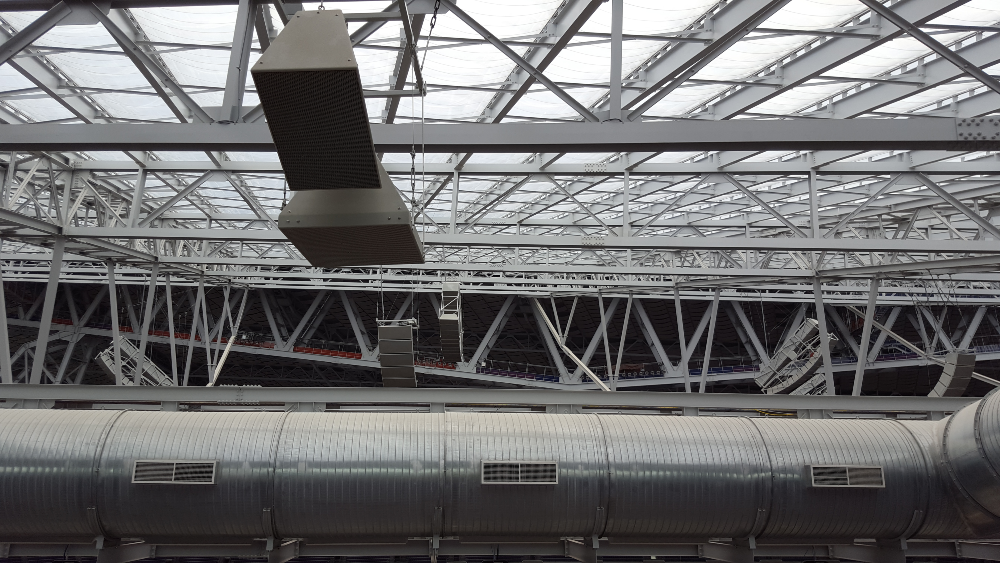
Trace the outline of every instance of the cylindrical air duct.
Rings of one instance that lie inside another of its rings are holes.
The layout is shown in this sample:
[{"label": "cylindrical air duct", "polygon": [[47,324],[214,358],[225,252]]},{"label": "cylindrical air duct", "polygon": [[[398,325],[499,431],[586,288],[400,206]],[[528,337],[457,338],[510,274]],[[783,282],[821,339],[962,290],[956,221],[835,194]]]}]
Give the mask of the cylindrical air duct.
[{"label": "cylindrical air duct", "polygon": [[396,542],[415,537],[455,537],[469,541],[523,541],[595,536],[624,541],[701,540],[718,537],[755,540],[960,539],[1000,537],[1000,394],[993,394],[940,422],[881,420],[806,420],[774,418],[515,413],[325,413],[0,410],[0,541],[91,542],[95,537],[138,538],[157,543],[240,543],[262,538],[301,538],[313,542]]}]

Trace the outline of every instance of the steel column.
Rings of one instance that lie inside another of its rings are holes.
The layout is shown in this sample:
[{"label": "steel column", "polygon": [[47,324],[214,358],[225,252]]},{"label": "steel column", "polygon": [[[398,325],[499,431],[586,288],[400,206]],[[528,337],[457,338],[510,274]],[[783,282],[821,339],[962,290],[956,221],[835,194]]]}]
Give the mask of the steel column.
[{"label": "steel column", "polygon": [[625,344],[626,337],[633,301],[633,297],[631,293],[629,293],[620,341],[613,378],[612,380],[610,374],[608,379],[611,379],[611,390],[613,391],[617,390],[617,385]]},{"label": "steel column", "polygon": [[56,237],[53,244],[52,251],[51,263],[39,327],[37,342],[34,353],[34,360],[31,371],[29,383],[34,384],[40,383],[45,359],[55,302],[58,292],[58,285],[62,264],[65,241],[64,237]]},{"label": "steel column", "polygon": [[673,367],[663,347],[660,339],[642,304],[642,300],[635,300],[634,305],[642,326],[644,328],[643,332],[651,349],[659,362],[663,374],[666,375],[673,371]]},{"label": "steel column", "polygon": [[[2,267],[0,267],[0,383],[7,384],[12,384],[13,382],[10,353],[10,343],[8,333],[5,287],[3,282],[2,273]],[[0,248],[4,242],[0,239]]]},{"label": "steel column", "polygon": [[852,396],[860,396],[865,368],[867,362],[868,350],[874,318],[880,281],[879,277],[872,277],[868,292],[868,304],[864,319],[864,325],[859,350],[857,365],[854,378]]},{"label": "steel column", "polygon": [[354,307],[353,303],[349,296],[343,291],[338,291],[359,346],[362,351],[362,357],[365,359],[371,359],[372,353],[372,348],[361,318]]},{"label": "steel column", "polygon": [[[609,98],[610,111],[608,119],[622,121],[622,64],[623,22],[623,0],[612,0],[611,5],[612,16],[611,33],[611,41],[610,72],[609,81],[610,85]],[[625,222],[623,228],[629,223]]]},{"label": "steel column", "polygon": [[[970,321],[965,333],[958,347],[961,350],[968,350],[983,319],[987,311],[986,306],[980,306]],[[891,324],[886,323],[887,327],[891,328]]]},{"label": "steel column", "polygon": [[140,338],[140,344],[136,361],[136,372],[133,376],[133,385],[141,385],[141,376],[145,367],[145,354],[148,341],[149,329],[154,314],[153,305],[155,301],[155,296],[159,267],[159,262],[152,264],[150,275],[150,281],[146,298]]},{"label": "steel column", "polygon": [[[868,357],[868,362],[874,362],[877,358],[885,342],[889,335],[890,334],[883,329],[869,350]],[[883,324],[884,327],[890,330],[892,329],[901,312],[902,308],[897,306],[892,309],[888,317]]]},{"label": "steel column", "polygon": [[[589,365],[592,358],[597,349],[600,344],[605,333],[606,322],[606,317],[612,317],[620,301],[618,298],[613,298],[610,302],[605,312],[601,313],[601,324],[597,328],[582,357],[581,360],[585,365]],[[579,368],[574,371],[574,379],[578,379],[583,372],[583,368]],[[599,302],[600,307],[600,294],[598,294]],[[608,363],[610,368],[610,359]]]},{"label": "steel column", "polygon": [[460,180],[461,174],[458,170],[453,171],[450,220],[449,233],[453,235],[457,233],[457,220],[459,197]]},{"label": "steel column", "polygon": [[240,0],[237,8],[236,23],[231,50],[223,100],[218,119],[221,121],[240,122],[254,28],[254,20],[256,16],[255,4],[254,0]]},{"label": "steel column", "polygon": [[[194,299],[192,318],[192,323],[190,331],[187,352],[183,381],[183,385],[187,386],[188,384],[196,337],[199,330],[199,314],[204,302],[204,277],[199,277],[198,291]],[[201,339],[208,341],[209,337],[206,323]]]},{"label": "steel column", "polygon": [[513,309],[514,302],[516,298],[514,295],[509,295],[504,302],[500,309],[473,355],[465,365],[469,369],[473,371],[488,355],[500,333],[506,324]]},{"label": "steel column", "polygon": [[683,359],[687,357],[686,342],[684,331],[684,324],[679,293],[679,289],[676,276],[673,281],[673,289],[674,305],[678,335],[678,342],[681,353],[681,359],[678,364],[677,369],[683,370],[685,392],[691,393],[690,376],[689,371]]},{"label": "steel column", "polygon": [[176,339],[174,323],[171,284],[171,277],[169,273],[165,276],[165,290],[167,309],[168,321],[169,341],[171,361],[171,370],[173,385],[176,386],[179,384],[178,375],[178,370],[176,354]]},{"label": "steel column", "polygon": [[[141,212],[144,193],[148,172],[145,168],[141,168],[136,179],[132,195],[132,200],[128,220],[128,226],[131,228],[137,228],[139,216]],[[67,225],[69,224],[67,217]]]},{"label": "steel column", "polygon": [[823,356],[823,367],[826,373],[826,395],[836,395],[835,383],[833,377],[833,367],[830,350],[829,337],[827,329],[826,317],[822,295],[822,287],[820,278],[814,278],[813,287],[817,320],[820,339],[821,352]]},{"label": "steel column", "polygon": [[564,363],[560,354],[560,348],[557,344],[554,338],[558,338],[558,330],[550,331],[547,327],[547,322],[543,320],[542,316],[544,312],[539,312],[541,305],[535,300],[534,302],[536,306],[532,308],[532,313],[541,336],[546,350],[559,375],[560,382],[569,382],[569,373]]},{"label": "steel column", "polygon": [[120,340],[119,315],[115,275],[115,263],[111,261],[107,261],[107,266],[109,286],[109,303],[112,328],[112,338],[114,362],[114,366],[116,385],[124,385],[122,369]]},{"label": "steel column", "polygon": [[714,291],[713,296],[713,300],[711,306],[711,311],[710,324],[705,347],[705,352],[699,388],[699,393],[704,393],[706,390],[707,380],[707,376],[717,321],[719,302],[721,292],[721,288],[716,287]]}]

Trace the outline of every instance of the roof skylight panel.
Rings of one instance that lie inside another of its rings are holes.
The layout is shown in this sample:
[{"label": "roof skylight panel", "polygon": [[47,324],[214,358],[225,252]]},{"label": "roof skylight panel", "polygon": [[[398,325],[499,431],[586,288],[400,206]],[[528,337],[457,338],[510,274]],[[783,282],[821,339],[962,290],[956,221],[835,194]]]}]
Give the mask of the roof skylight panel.
[{"label": "roof skylight panel", "polygon": [[467,164],[488,163],[507,163],[518,164],[523,162],[533,155],[530,153],[475,153],[467,162]]},{"label": "roof skylight panel", "polygon": [[713,84],[696,84],[691,86],[676,89],[658,102],[643,114],[645,118],[668,117],[679,116],[701,110],[705,104],[730,87],[725,85]]},{"label": "roof skylight panel", "polygon": [[[556,58],[546,70],[546,76],[563,86],[568,93],[586,106],[590,106],[605,96],[609,88],[610,74],[610,37],[594,37],[586,34],[610,34],[611,14],[610,4],[604,4],[593,14],[577,36]],[[678,31],[703,11],[698,9],[688,9],[682,13],[688,17],[678,17],[678,10],[658,10],[649,6],[637,6],[627,2],[624,11],[623,32],[630,35],[644,35]],[[622,65],[623,75],[627,75],[665,45],[667,41],[648,41],[630,40],[623,41]],[[525,98],[515,109],[519,115],[544,116],[554,103],[553,96],[542,88],[535,88],[535,93]],[[580,119],[568,106],[560,115],[575,119]],[[649,16],[647,20],[639,21],[639,14]],[[594,85],[594,88],[583,88],[578,85]]]},{"label": "roof skylight panel", "polygon": [[[960,80],[916,93],[903,99],[880,108],[879,111],[890,113],[907,113],[914,112],[915,115],[936,110],[939,102],[944,102],[942,108],[950,112],[950,104],[951,98],[968,92],[975,89],[980,90],[976,93],[984,93],[989,90],[976,80]],[[1000,70],[995,65],[990,73],[995,75]]]},{"label": "roof skylight panel", "polygon": [[1000,7],[995,0],[970,0],[970,1],[951,10],[947,13],[928,23],[940,25],[950,25],[988,26],[1000,21]]},{"label": "roof skylight panel", "polygon": [[86,154],[91,158],[100,161],[119,161],[134,162],[134,160],[124,153],[119,151],[90,151]]},{"label": "roof skylight panel", "polygon": [[814,85],[806,83],[776,96],[762,103],[753,109],[753,113],[757,113],[765,115],[788,115],[793,118],[797,112],[844,89],[845,84],[818,84]]},{"label": "roof skylight panel", "polygon": [[[44,97],[45,98],[21,99],[4,99],[3,101],[22,113],[29,117],[36,122],[42,122],[58,120],[75,119],[75,116],[58,102],[52,98]],[[18,84],[13,80],[6,82],[6,76],[0,73],[0,82],[4,82],[5,85],[13,83]],[[35,85],[29,83],[30,87]],[[8,66],[4,65],[1,69]]]},{"label": "roof skylight panel", "polygon": [[[150,41],[210,46],[231,44],[234,33],[237,7],[233,6],[187,6],[180,8],[148,8],[130,10]],[[176,49],[157,47],[161,57],[172,74],[198,104],[209,107],[221,105],[228,71],[230,55],[229,50],[192,48]],[[212,87],[210,91],[200,90],[191,86]]]},{"label": "roof skylight panel", "polygon": [[[444,48],[444,43],[431,40],[431,49],[424,58],[427,28],[426,23],[419,46],[421,59],[425,61],[422,74],[429,85],[471,85],[492,84],[504,81],[514,67],[514,63],[490,44],[457,44]],[[539,2],[519,0],[499,3],[470,1],[461,3],[461,8],[497,37],[504,38],[531,36],[539,32],[559,2],[554,0]],[[460,120],[470,120],[479,116],[496,93],[470,90],[436,91],[432,87],[423,104],[424,115],[429,118]],[[451,13],[439,15],[434,37],[470,38],[478,43],[483,39]],[[419,103],[411,109],[408,104],[401,103],[399,113],[419,118],[421,109]],[[512,46],[512,50],[523,56],[528,47]]]}]

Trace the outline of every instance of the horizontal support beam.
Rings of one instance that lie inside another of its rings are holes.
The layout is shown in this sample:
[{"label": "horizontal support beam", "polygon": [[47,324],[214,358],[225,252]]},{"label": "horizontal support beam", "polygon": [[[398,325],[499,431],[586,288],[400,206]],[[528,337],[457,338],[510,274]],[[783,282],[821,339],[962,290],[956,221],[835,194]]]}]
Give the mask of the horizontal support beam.
[{"label": "horizontal support beam", "polygon": [[105,403],[168,402],[188,402],[237,404],[315,402],[343,404],[420,404],[585,405],[593,407],[762,409],[791,411],[804,410],[834,410],[860,412],[953,412],[978,399],[959,397],[824,396],[763,395],[711,393],[623,392],[542,390],[458,389],[353,388],[165,387],[24,385],[0,385],[0,399],[13,400],[72,401]]},{"label": "horizontal support beam", "polygon": [[[408,124],[371,124],[376,152],[408,152],[415,142],[430,153],[478,152],[482,153],[573,152],[753,150],[869,150],[886,149],[909,150],[999,150],[1000,140],[993,125],[970,129],[986,137],[973,136],[965,119],[848,119],[844,120],[776,120],[682,121],[631,123],[605,123],[429,124],[415,130]],[[200,124],[89,124],[85,125],[39,124],[0,125],[0,150],[82,150],[275,151],[267,123]]]},{"label": "horizontal support beam", "polygon": [[[411,266],[405,270],[323,271],[310,267],[289,268],[283,264],[275,269],[230,267],[213,273],[223,286],[227,282],[256,288],[305,289],[309,290],[324,289],[367,292],[394,291],[425,293],[440,293],[440,280],[444,277],[467,284],[466,293],[547,298],[553,295],[575,296],[600,294],[607,298],[627,298],[630,292],[637,299],[661,299],[672,296],[668,275],[725,276],[721,301],[800,303],[813,303],[811,276],[796,276],[784,282],[759,282],[744,290],[739,278],[730,274],[739,270],[692,269],[664,275],[655,269],[640,271],[636,268],[568,266],[518,266],[508,269],[491,267],[487,264],[454,264]],[[893,287],[893,295],[880,294],[877,303],[881,306],[910,306],[916,297],[924,304],[1000,306],[1000,298],[995,291],[966,286],[957,294],[951,289],[934,290],[922,283]],[[835,276],[829,276],[823,287],[825,303],[839,306],[867,304],[867,286],[833,282]],[[25,264],[31,257],[19,256],[4,274],[4,280],[45,284],[49,272],[47,263]],[[89,267],[77,263],[63,266],[60,283],[85,284],[106,284],[106,277],[96,264]],[[148,271],[136,268],[119,267],[118,285],[148,285]],[[713,289],[682,283],[681,296],[685,299],[704,301],[713,299]],[[955,282],[984,281],[1000,282],[1000,274],[973,274],[951,274],[948,279]],[[174,286],[197,287],[197,281],[175,281]],[[4,260],[16,259],[5,254]]]},{"label": "horizontal support beam", "polygon": [[[711,237],[619,237],[615,236],[601,237],[562,235],[495,235],[427,233],[424,237],[425,244],[431,246],[530,248],[563,248],[677,250],[727,250],[810,251],[825,252],[846,251],[861,252],[958,253],[976,253],[1000,255],[1000,246],[993,240],[921,240],[915,239],[799,238]],[[267,230],[211,229],[89,228],[67,227],[62,230],[65,236],[80,240],[91,238],[185,240],[209,240],[276,243],[288,241],[280,231]],[[34,236],[29,232],[17,232],[19,239]],[[161,262],[167,262],[167,257],[160,257]],[[189,263],[196,260],[184,257]]]},{"label": "horizontal support beam", "polygon": [[[684,175],[726,173],[737,175],[807,175],[813,168],[813,163],[800,158],[781,162],[740,162],[720,167],[717,162],[707,160],[696,162],[670,163],[645,163],[632,167],[622,160],[602,166],[585,163],[556,163],[543,167],[541,163],[483,163],[463,164],[461,171],[462,176],[522,176],[538,174],[557,176],[587,176],[598,177],[623,174],[627,168],[633,178],[645,175]],[[873,175],[918,172],[933,175],[987,175],[1000,174],[1000,159],[984,158],[954,162],[936,162],[914,166],[908,162],[893,158],[880,161],[836,162],[816,167],[816,172],[821,175],[853,175],[864,177]],[[218,165],[205,161],[152,161],[141,164],[148,172],[184,172],[201,173],[209,170],[252,173],[282,173],[283,169],[279,161],[223,161]],[[117,172],[139,170],[140,165],[132,161],[85,160],[75,162],[73,168],[79,170]],[[418,161],[415,165],[417,174],[450,175],[455,171],[455,163],[428,163],[422,167]],[[410,174],[410,163],[382,163],[389,174]],[[957,151],[954,156],[958,157],[963,154]]]}]

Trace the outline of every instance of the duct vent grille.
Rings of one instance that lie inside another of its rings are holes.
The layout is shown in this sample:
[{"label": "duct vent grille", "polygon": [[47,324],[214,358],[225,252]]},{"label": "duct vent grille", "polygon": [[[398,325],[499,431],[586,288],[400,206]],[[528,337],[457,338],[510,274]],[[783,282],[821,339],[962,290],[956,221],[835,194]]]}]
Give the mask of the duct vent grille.
[{"label": "duct vent grille", "polygon": [[510,461],[498,462],[482,461],[482,484],[558,484],[558,462]]},{"label": "duct vent grille", "polygon": [[132,483],[169,484],[215,484],[216,461],[191,461],[137,460],[134,465]]},{"label": "duct vent grille", "polygon": [[811,466],[812,487],[829,487],[878,488],[884,488],[884,477],[882,467],[876,466]]}]

